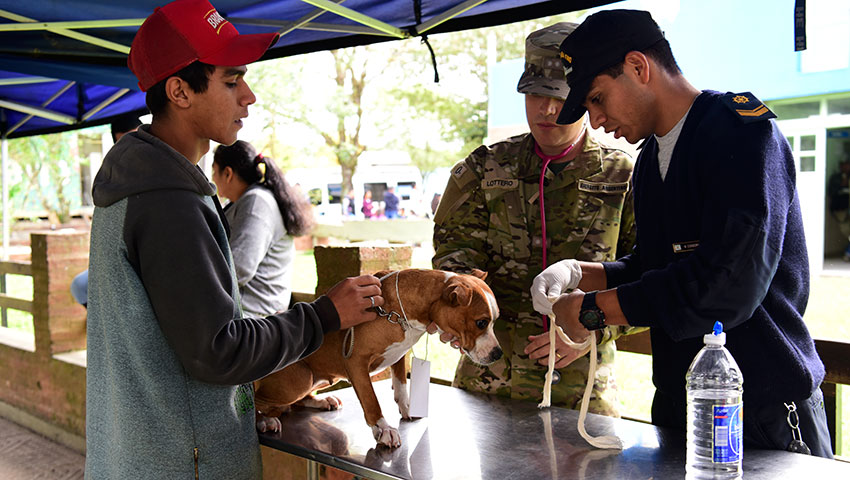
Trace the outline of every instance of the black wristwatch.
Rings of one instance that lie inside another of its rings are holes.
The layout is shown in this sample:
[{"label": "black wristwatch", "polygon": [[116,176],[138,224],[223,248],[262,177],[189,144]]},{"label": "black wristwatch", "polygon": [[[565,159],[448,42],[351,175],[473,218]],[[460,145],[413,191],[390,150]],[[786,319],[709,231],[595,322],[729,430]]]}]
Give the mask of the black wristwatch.
[{"label": "black wristwatch", "polygon": [[598,306],[596,302],[596,297],[597,291],[585,293],[579,314],[579,321],[586,329],[592,331],[601,329],[606,326],[604,313]]}]

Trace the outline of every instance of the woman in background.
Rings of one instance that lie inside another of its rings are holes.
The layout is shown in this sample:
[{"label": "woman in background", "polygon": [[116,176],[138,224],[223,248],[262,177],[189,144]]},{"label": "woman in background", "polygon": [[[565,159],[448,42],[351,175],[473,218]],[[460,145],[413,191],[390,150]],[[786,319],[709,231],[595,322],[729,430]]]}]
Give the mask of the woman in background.
[{"label": "woman in background", "polygon": [[371,219],[374,214],[374,207],[372,201],[372,193],[370,190],[366,190],[364,194],[363,202],[361,210],[364,215],[365,219]]},{"label": "woman in background", "polygon": [[230,226],[230,242],[244,313],[263,316],[287,309],[290,303],[292,267],[295,253],[294,237],[309,233],[313,223],[309,206],[287,182],[272,160],[264,157],[250,144],[240,140],[230,146],[221,145],[215,149],[212,178],[218,189],[218,195],[231,201],[223,210]]}]

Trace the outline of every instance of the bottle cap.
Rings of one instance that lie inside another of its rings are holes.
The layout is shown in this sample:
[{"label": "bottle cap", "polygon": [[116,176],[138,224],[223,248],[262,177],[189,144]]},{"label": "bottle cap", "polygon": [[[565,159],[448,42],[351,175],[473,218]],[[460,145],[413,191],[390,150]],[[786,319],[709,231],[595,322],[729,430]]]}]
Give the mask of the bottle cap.
[{"label": "bottle cap", "polygon": [[723,327],[722,322],[718,321],[714,323],[713,333],[704,335],[704,343],[707,345],[725,345],[726,334],[723,331]]}]

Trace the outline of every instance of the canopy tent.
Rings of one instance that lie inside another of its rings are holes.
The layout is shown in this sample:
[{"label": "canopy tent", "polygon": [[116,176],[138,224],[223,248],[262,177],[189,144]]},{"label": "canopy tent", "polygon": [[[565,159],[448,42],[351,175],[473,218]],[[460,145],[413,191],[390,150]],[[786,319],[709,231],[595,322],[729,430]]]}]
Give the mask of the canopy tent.
[{"label": "canopy tent", "polygon": [[[55,0],[0,0],[0,136],[11,138],[76,129],[110,122],[115,117],[124,113],[144,111],[143,94],[138,91],[135,78],[126,66],[127,54],[138,26],[153,9],[168,0],[75,0],[70,2]],[[310,52],[501,24],[608,4],[611,0],[214,0],[213,5],[243,33],[279,32],[281,37],[262,59],[269,59]]]},{"label": "canopy tent", "polygon": [[[108,123],[127,113],[141,114],[145,111],[144,96],[125,63],[133,37],[146,16],[169,0],[28,0],[0,0],[0,136],[2,159],[3,256],[7,256],[9,242],[7,171],[7,139],[76,129]],[[279,32],[281,37],[262,59],[269,59],[305,53],[414,37],[502,24],[584,9],[613,2],[615,0],[211,0],[217,10],[243,33]]]},{"label": "canopy tent", "polygon": [[9,138],[14,138],[37,134],[42,134],[103,124],[123,113],[132,112],[141,115],[147,112],[144,101],[144,95],[128,88],[28,75],[0,70],[0,124],[3,132]]}]

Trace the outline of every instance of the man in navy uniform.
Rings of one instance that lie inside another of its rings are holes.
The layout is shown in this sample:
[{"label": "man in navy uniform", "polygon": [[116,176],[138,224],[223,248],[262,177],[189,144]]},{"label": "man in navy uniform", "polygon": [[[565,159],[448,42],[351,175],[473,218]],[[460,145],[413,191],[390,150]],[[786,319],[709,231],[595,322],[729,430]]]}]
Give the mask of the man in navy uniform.
[{"label": "man in navy uniform", "polygon": [[[799,201],[795,185],[795,165],[789,145],[772,119],[776,116],[750,93],[724,94],[696,89],[682,76],[663,33],[647,11],[613,10],[590,15],[561,45],[561,57],[567,70],[570,89],[558,123],[570,123],[587,111],[592,125],[634,142],[645,139],[633,175],[637,232],[635,252],[614,262],[593,263],[568,260],[554,265],[536,277],[532,290],[537,310],[557,314],[557,321],[574,340],[583,340],[594,330],[609,325],[649,326],[651,331],[655,393],[652,409],[653,424],[684,429],[686,422],[685,373],[703,344],[703,337],[719,319],[726,326],[727,347],[740,366],[744,379],[744,442],[748,447],[807,451],[819,456],[833,457],[820,388],[825,370],[802,318],[809,295],[809,269]],[[547,299],[560,294],[553,307]],[[796,441],[800,432],[807,447]]]}]

